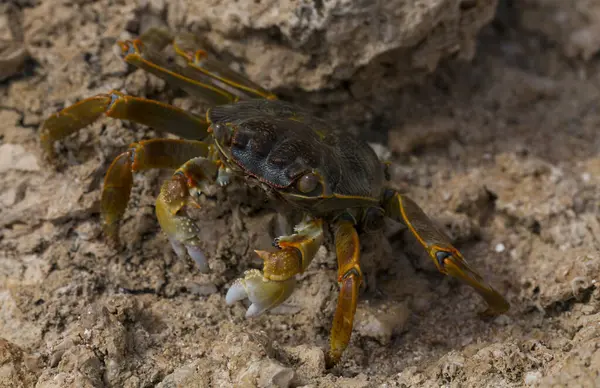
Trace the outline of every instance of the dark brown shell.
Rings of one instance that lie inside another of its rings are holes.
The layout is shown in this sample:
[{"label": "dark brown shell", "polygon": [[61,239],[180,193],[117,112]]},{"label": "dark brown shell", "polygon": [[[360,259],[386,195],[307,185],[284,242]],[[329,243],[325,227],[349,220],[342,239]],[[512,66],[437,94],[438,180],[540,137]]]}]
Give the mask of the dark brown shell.
[{"label": "dark brown shell", "polygon": [[323,176],[326,183],[328,194],[376,198],[380,196],[384,180],[383,168],[381,163],[369,145],[313,116],[300,108],[286,102],[256,99],[211,108],[207,116],[213,127],[226,125],[234,129],[230,147],[232,160],[251,175],[276,188],[286,188],[307,172],[316,171]]}]

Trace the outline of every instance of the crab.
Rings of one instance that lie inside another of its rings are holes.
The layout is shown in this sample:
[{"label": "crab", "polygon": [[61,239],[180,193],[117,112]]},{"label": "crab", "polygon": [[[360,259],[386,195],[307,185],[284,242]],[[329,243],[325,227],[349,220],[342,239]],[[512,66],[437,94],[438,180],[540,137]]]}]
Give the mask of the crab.
[{"label": "crab", "polygon": [[[274,240],[275,252],[255,251],[264,262],[262,271],[255,269],[248,270],[230,286],[225,298],[228,305],[249,298],[250,304],[245,316],[254,317],[281,304],[291,295],[296,285],[296,276],[306,271],[324,240],[325,224],[332,231],[337,261],[338,300],[333,320],[326,360],[328,368],[338,364],[350,341],[359,292],[363,279],[360,261],[359,233],[382,229],[386,217],[403,224],[422,246],[440,272],[462,280],[482,296],[489,307],[481,314],[486,317],[502,314],[510,308],[508,302],[473,269],[446,236],[412,199],[388,187],[389,179],[386,168],[369,145],[302,108],[280,100],[271,92],[254,83],[198,47],[193,36],[186,34],[174,36],[168,31],[153,29],[132,40],[118,42],[124,60],[211,104],[205,118],[157,101],[125,95],[115,90],[85,99],[52,115],[44,122],[40,135],[41,146],[48,159],[55,159],[54,142],[69,136],[103,116],[132,121],[176,135],[183,139],[163,138],[134,142],[111,163],[105,176],[101,197],[101,216],[104,233],[111,241],[118,242],[119,223],[127,207],[133,182],[133,173],[150,169],[171,169],[176,171],[162,186],[156,201],[155,212],[161,228],[166,234],[177,256],[193,258],[202,273],[209,270],[207,260],[200,247],[199,230],[191,215],[190,207],[197,206],[202,195],[236,180],[257,185],[273,198],[302,213],[304,217],[291,234],[278,237]],[[170,45],[179,61],[169,60],[163,51]]]}]

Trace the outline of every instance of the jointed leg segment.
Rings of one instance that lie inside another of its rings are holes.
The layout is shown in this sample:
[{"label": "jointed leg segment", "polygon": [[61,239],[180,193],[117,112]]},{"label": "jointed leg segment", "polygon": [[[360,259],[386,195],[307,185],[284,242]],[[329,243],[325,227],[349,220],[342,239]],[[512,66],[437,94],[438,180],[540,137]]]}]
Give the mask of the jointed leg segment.
[{"label": "jointed leg segment", "polygon": [[215,104],[224,104],[234,102],[238,99],[234,94],[221,88],[210,84],[209,81],[200,79],[189,69],[173,63],[168,63],[159,53],[143,43],[140,39],[131,41],[119,42],[124,60],[133,65],[155,75],[180,88],[189,94],[203,99]]},{"label": "jointed leg segment", "polygon": [[211,58],[207,52],[201,49],[197,49],[194,35],[188,34],[183,34],[176,37],[174,41],[174,48],[176,53],[181,57],[186,60],[189,67],[208,77],[232,88],[236,91],[242,91],[247,97],[258,98],[263,98],[273,100],[278,98],[275,95],[238,73],[232,70],[224,63],[214,58]]},{"label": "jointed leg segment", "polygon": [[450,242],[447,236],[439,230],[414,201],[392,190],[387,190],[384,196],[383,205],[387,216],[404,224],[421,244],[432,259],[440,272],[457,278],[473,287],[484,299],[488,303],[488,308],[481,315],[485,317],[498,315],[507,311],[509,307],[508,301],[488,284],[483,279],[476,271],[469,266],[461,254]]},{"label": "jointed leg segment", "polygon": [[118,91],[114,90],[106,94],[101,94],[88,98],[68,107],[57,113],[50,116],[44,123],[40,136],[41,144],[47,157],[52,159],[54,155],[53,148],[53,143],[70,135],[91,124],[103,115],[113,118],[131,121],[152,127],[159,130],[172,133],[188,139],[204,139],[207,135],[208,124],[205,120],[173,106],[152,100],[124,95]]},{"label": "jointed leg segment", "polygon": [[131,144],[128,150],[117,156],[111,164],[105,176],[101,199],[102,221],[105,233],[113,242],[118,242],[118,226],[127,206],[129,199],[133,181],[133,172],[156,168],[176,168],[190,159],[199,156],[208,156],[211,152],[210,146],[203,142],[191,140],[167,139],[155,139]]},{"label": "jointed leg segment", "polygon": [[340,287],[337,306],[331,331],[330,348],[326,358],[327,366],[331,367],[338,363],[350,340],[353,326],[354,317],[357,305],[359,288],[363,281],[363,277],[359,262],[360,256],[360,247],[358,234],[352,222],[347,220],[340,220],[334,225],[335,233],[334,237],[338,264],[338,283]]},{"label": "jointed leg segment", "polygon": [[[139,38],[131,41],[119,42],[124,60],[129,63],[156,75],[164,79],[173,85],[181,88],[190,94],[204,99],[214,104],[224,104],[247,98],[256,98],[277,99],[275,95],[236,72],[230,69],[227,64],[210,57],[206,51],[197,48],[194,37],[189,34],[184,34],[174,37],[160,29],[151,29]],[[176,54],[186,62],[184,66],[166,61],[160,52],[170,43],[172,43]]]}]

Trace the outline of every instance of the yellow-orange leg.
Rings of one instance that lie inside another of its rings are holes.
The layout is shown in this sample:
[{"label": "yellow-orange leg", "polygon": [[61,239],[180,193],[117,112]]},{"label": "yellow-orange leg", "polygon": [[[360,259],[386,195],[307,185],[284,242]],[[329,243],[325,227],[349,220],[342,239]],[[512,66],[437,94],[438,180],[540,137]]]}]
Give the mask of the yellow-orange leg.
[{"label": "yellow-orange leg", "polygon": [[118,243],[118,232],[119,222],[125,211],[129,199],[133,181],[133,172],[156,168],[165,168],[174,169],[191,159],[201,155],[207,156],[212,154],[212,147],[203,142],[191,140],[167,139],[155,139],[131,144],[128,150],[117,156],[111,164],[105,176],[101,200],[101,211],[103,227],[106,235],[111,241]]},{"label": "yellow-orange leg", "polygon": [[198,206],[197,199],[200,194],[207,192],[216,181],[219,173],[220,162],[211,158],[199,157],[188,161],[173,174],[172,178],[163,184],[157,200],[155,209],[157,218],[162,229],[167,235],[176,254],[182,258],[187,254],[196,262],[201,272],[208,272],[208,264],[205,256],[200,248],[199,229],[187,212],[189,206]]},{"label": "yellow-orange leg", "polygon": [[400,194],[393,190],[386,190],[382,204],[387,216],[405,225],[425,249],[434,262],[440,272],[457,278],[473,287],[484,299],[489,307],[479,315],[486,317],[498,315],[507,311],[510,307],[506,299],[488,284],[484,280],[476,271],[469,266],[462,255],[450,242],[448,237],[440,231],[415,202],[409,198]]},{"label": "yellow-orange leg", "polygon": [[[125,61],[136,66],[144,69],[164,79],[173,85],[181,88],[191,94],[205,99],[214,104],[219,104],[236,101],[240,99],[255,98],[277,99],[275,95],[236,71],[231,70],[227,64],[209,56],[207,52],[198,48],[198,42],[195,36],[185,33],[174,37],[169,31],[158,28],[151,28],[136,40],[131,41],[119,42]],[[174,52],[185,61],[183,66],[175,62],[165,60],[165,55],[161,52],[168,44],[173,44]]]},{"label": "yellow-orange leg", "polygon": [[54,142],[62,139],[93,123],[103,115],[118,119],[127,120],[142,124],[189,139],[203,140],[207,135],[208,124],[205,120],[178,108],[170,105],[147,99],[124,95],[118,91],[114,90],[106,94],[101,94],[88,98],[66,108],[52,115],[44,122],[40,135],[41,144],[46,156],[50,159],[54,157],[53,146]]},{"label": "yellow-orange leg", "polygon": [[275,244],[281,249],[275,252],[255,251],[264,261],[263,272],[256,270],[246,271],[243,278],[238,279],[230,288],[226,296],[227,305],[248,298],[251,304],[246,313],[247,317],[256,316],[271,308],[278,306],[292,294],[295,286],[295,275],[304,272],[313,259],[323,241],[323,235],[322,220],[308,217],[295,227],[295,234],[288,236],[283,236],[276,239]]},{"label": "yellow-orange leg", "polygon": [[233,93],[197,79],[191,74],[191,70],[173,63],[169,63],[162,54],[138,39],[130,41],[119,41],[118,43],[121,48],[123,58],[126,62],[155,75],[165,80],[172,85],[180,88],[193,96],[201,98],[215,105],[225,104],[237,101],[238,99]]},{"label": "yellow-orange leg", "polygon": [[359,288],[362,282],[363,277],[359,262],[360,256],[360,246],[358,234],[352,222],[347,220],[341,219],[335,223],[334,227],[335,233],[334,237],[338,264],[338,283],[340,288],[336,310],[331,331],[330,344],[330,348],[326,358],[326,363],[328,368],[335,366],[340,360],[343,353],[350,341],[357,304]]},{"label": "yellow-orange leg", "polygon": [[228,65],[212,57],[204,50],[197,48],[196,37],[191,34],[181,34],[176,37],[174,43],[174,48],[177,54],[185,60],[188,66],[204,75],[225,85],[231,86],[235,92],[244,92],[240,97],[259,98],[274,100],[278,98],[272,93],[238,73],[230,69]]}]

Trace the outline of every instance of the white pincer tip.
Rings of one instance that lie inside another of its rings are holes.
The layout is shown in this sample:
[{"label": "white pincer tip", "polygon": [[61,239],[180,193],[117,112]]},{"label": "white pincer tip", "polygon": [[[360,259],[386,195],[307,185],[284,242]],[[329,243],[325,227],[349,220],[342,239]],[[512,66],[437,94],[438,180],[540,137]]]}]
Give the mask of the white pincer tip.
[{"label": "white pincer tip", "polygon": [[244,286],[240,281],[236,281],[229,289],[226,295],[226,304],[230,305],[236,302],[244,299],[248,297],[247,291]]},{"label": "white pincer tip", "polygon": [[266,309],[260,307],[257,303],[252,303],[248,309],[245,316],[247,317],[245,318],[250,318],[255,317],[261,314]]}]

